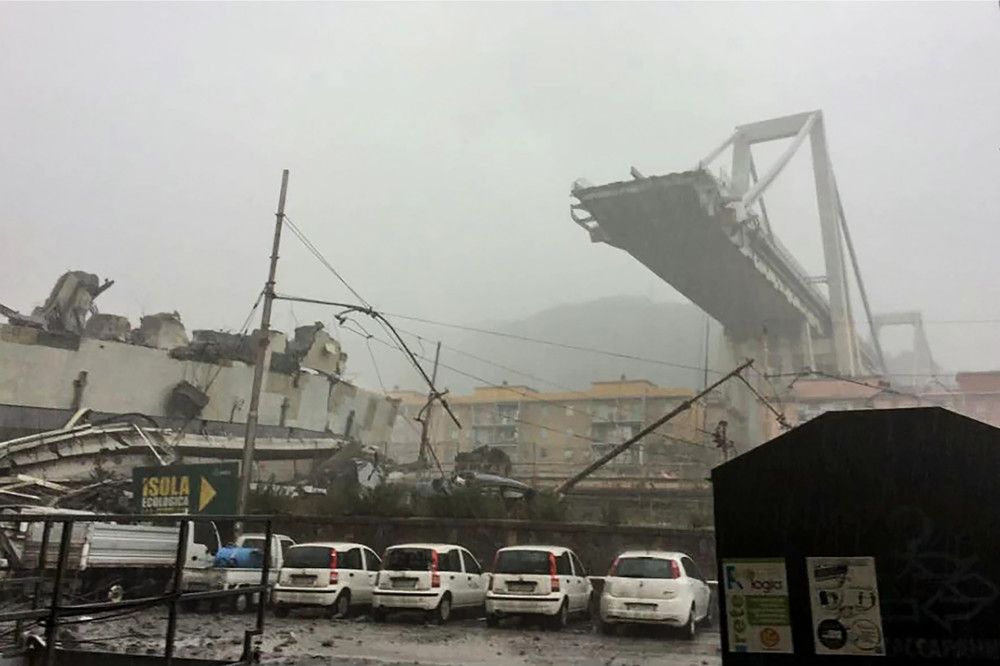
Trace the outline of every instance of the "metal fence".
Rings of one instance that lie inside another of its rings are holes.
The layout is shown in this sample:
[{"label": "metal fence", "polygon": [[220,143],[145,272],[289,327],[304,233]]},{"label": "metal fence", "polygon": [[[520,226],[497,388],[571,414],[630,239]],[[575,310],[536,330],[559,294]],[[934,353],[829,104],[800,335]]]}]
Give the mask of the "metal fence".
[{"label": "metal fence", "polygon": [[[29,533],[33,526],[41,525],[40,546],[22,551],[34,556],[18,562],[8,561],[2,587],[4,603],[0,608],[0,625],[13,624],[13,629],[0,634],[0,646],[35,653],[34,664],[55,665],[60,651],[59,627],[109,619],[150,608],[167,606],[167,614],[161,663],[174,665],[179,607],[205,601],[218,604],[223,599],[252,594],[257,598],[255,623],[244,632],[241,656],[235,661],[213,661],[205,663],[247,664],[254,662],[254,638],[263,634],[269,588],[272,536],[271,516],[97,515],[76,513],[60,514],[0,514],[0,526],[4,527],[5,551],[11,546],[8,534]],[[138,524],[177,525],[177,541],[172,566],[167,564],[164,589],[152,594],[109,600],[94,601],[76,598],[71,593],[75,576],[81,576],[86,543],[82,547],[74,543],[74,535],[81,536],[92,524],[123,525]],[[251,524],[262,526],[265,537],[259,583],[238,588],[185,592],[183,586],[187,549],[192,528],[199,523],[244,525]],[[29,630],[39,626],[45,632],[31,641]]]}]

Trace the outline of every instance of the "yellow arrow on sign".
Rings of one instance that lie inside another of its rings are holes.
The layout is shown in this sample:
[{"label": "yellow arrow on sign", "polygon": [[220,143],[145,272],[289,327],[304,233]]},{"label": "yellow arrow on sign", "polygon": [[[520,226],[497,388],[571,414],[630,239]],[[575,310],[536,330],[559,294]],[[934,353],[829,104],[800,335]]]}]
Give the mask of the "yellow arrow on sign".
[{"label": "yellow arrow on sign", "polygon": [[208,481],[205,477],[201,477],[199,505],[198,511],[200,512],[204,510],[206,506],[210,503],[217,493],[213,486]]}]

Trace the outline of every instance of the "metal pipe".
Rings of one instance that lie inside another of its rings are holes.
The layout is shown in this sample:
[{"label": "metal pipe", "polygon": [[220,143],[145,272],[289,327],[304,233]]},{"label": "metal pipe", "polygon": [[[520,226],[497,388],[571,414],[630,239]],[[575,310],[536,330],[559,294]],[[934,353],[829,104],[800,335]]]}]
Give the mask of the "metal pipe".
[{"label": "metal pipe", "polygon": [[55,666],[55,646],[57,634],[57,627],[60,595],[63,576],[67,563],[74,523],[72,520],[68,520],[62,526],[59,550],[53,584],[53,588],[45,634],[45,666]]},{"label": "metal pipe", "polygon": [[179,526],[178,544],[174,566],[172,591],[168,603],[168,620],[164,654],[166,666],[172,666],[174,653],[176,632],[178,597],[182,591],[183,572],[186,559],[186,549],[190,525],[188,521],[182,520]]}]

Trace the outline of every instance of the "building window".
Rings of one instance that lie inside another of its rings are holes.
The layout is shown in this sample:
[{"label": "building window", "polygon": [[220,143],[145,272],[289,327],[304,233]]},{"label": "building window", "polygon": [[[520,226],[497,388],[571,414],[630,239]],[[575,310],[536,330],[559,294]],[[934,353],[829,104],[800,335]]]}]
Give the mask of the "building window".
[{"label": "building window", "polygon": [[565,449],[567,450],[564,450],[564,460],[569,461],[573,459],[573,450],[569,449]]},{"label": "building window", "polygon": [[543,447],[543,448],[539,449],[539,457],[544,459],[548,457],[548,453],[547,449]]}]

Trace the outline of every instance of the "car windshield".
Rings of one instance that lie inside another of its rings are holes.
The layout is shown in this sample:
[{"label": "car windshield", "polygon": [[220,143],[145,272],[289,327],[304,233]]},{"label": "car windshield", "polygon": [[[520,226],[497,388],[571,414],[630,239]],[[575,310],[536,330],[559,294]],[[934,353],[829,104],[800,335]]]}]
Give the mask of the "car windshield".
[{"label": "car windshield", "polygon": [[400,571],[429,571],[431,568],[433,550],[424,548],[395,548],[388,551],[382,568],[387,570]]},{"label": "car windshield", "polygon": [[549,551],[533,550],[511,550],[509,551],[501,551],[498,555],[494,573],[507,574],[550,574],[550,555]]},{"label": "car windshield", "polygon": [[285,567],[309,568],[329,568],[331,560],[331,548],[323,546],[296,546],[289,549],[285,558]]},{"label": "car windshield", "polygon": [[674,571],[670,560],[650,557],[629,557],[618,560],[614,575],[618,577],[637,578],[670,579],[675,578]]}]

